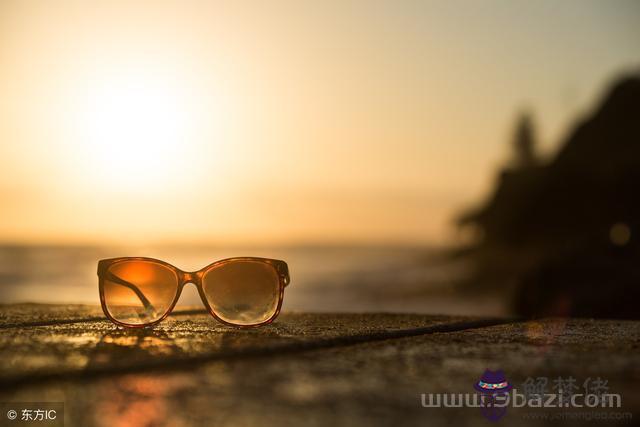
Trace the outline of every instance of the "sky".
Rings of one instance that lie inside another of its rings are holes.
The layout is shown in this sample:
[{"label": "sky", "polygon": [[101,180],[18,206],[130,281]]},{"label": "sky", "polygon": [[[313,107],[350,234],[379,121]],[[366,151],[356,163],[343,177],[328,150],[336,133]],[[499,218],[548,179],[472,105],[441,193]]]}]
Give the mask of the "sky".
[{"label": "sky", "polygon": [[563,1],[272,1],[0,1],[0,242],[27,243],[169,242],[286,244],[305,243],[394,243],[443,244],[459,238],[451,222],[459,212],[482,201],[509,156],[509,144],[516,118],[523,110],[533,113],[541,154],[552,155],[574,122],[590,112],[615,78],[640,69],[640,2],[571,0]]}]

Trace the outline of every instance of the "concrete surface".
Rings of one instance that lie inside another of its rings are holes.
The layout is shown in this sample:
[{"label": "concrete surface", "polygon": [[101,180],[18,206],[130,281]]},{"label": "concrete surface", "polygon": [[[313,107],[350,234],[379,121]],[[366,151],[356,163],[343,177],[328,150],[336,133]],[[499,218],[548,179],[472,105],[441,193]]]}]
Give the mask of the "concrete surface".
[{"label": "concrete surface", "polygon": [[[528,379],[548,378],[546,392],[553,393],[554,379],[573,377],[580,389],[598,379],[607,382],[607,392],[622,395],[622,408],[509,408],[500,425],[584,425],[589,417],[609,416],[608,420],[592,419],[588,425],[637,425],[640,415],[640,322],[579,319],[545,319],[536,321],[397,314],[321,314],[283,313],[272,326],[241,331],[220,325],[202,310],[181,310],[153,329],[121,330],[103,318],[100,307],[32,305],[0,306],[0,402],[65,402],[65,426],[251,426],[490,425],[478,408],[424,408],[421,403],[422,393],[473,393],[473,386],[486,368],[504,370],[508,380],[519,390]],[[0,425],[7,420],[0,413]]]}]

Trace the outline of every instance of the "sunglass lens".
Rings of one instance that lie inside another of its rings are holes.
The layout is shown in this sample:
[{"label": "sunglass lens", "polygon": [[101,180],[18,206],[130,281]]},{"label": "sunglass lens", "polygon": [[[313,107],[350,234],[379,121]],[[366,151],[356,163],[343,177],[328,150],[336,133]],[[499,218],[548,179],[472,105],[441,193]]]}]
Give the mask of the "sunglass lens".
[{"label": "sunglass lens", "polygon": [[214,313],[222,320],[232,324],[245,326],[263,323],[274,317],[277,312],[280,296],[280,279],[275,267],[268,263],[251,260],[235,260],[223,263],[205,272],[202,280],[202,284],[205,296]]},{"label": "sunglass lens", "polygon": [[161,319],[171,307],[178,291],[178,278],[174,270],[162,264],[151,261],[131,260],[124,260],[111,265],[102,279],[103,294],[106,308],[111,316],[116,320],[129,325],[145,325]]}]

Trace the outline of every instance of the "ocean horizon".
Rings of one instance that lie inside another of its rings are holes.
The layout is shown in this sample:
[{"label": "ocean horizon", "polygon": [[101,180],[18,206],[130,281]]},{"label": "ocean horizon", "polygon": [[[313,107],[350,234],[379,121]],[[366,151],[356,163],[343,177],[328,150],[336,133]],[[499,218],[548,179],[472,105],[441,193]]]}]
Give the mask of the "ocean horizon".
[{"label": "ocean horizon", "polygon": [[[350,246],[322,245],[231,247],[192,245],[109,246],[67,245],[13,245],[0,245],[0,297],[3,303],[99,304],[96,268],[99,259],[122,256],[144,256],[162,259],[186,271],[197,270],[217,260],[237,256],[257,256],[282,259],[288,262],[292,281],[285,298],[283,309],[287,311],[340,312],[403,312],[482,315],[501,314],[504,309],[491,298],[478,302],[478,296],[468,297],[453,291],[454,284],[466,271],[468,266],[442,260],[443,248],[412,245],[376,246]],[[178,306],[200,306],[202,303],[195,287],[186,285],[181,295]]]}]

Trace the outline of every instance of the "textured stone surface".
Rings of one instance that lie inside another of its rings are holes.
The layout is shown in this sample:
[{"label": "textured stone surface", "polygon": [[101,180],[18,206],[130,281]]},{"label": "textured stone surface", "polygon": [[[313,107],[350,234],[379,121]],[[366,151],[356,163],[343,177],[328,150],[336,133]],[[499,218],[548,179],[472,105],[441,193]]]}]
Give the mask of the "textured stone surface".
[{"label": "textured stone surface", "polygon": [[[488,425],[477,408],[422,408],[421,393],[468,393],[485,368],[502,369],[517,388],[529,377],[549,377],[549,393],[556,377],[575,377],[578,384],[599,377],[608,381],[609,392],[623,394],[623,407],[615,411],[631,413],[636,422],[640,414],[640,365],[640,322],[549,319],[533,322],[516,322],[436,316],[381,314],[283,314],[273,326],[249,330],[235,330],[216,324],[207,314],[190,312],[174,316],[155,328],[131,331],[119,329],[100,319],[99,308],[82,306],[70,311],[60,306],[4,306],[0,328],[0,376],[2,401],[65,401],[67,426],[177,426],[200,425],[244,426],[299,425]],[[584,419],[562,420],[565,412],[584,413],[592,410],[567,409],[510,409],[500,424],[517,425],[562,424],[585,425]],[[557,419],[527,419],[527,413],[546,414]],[[617,420],[620,425],[632,425],[633,420]],[[42,326],[20,326],[24,324],[50,322]]]}]

